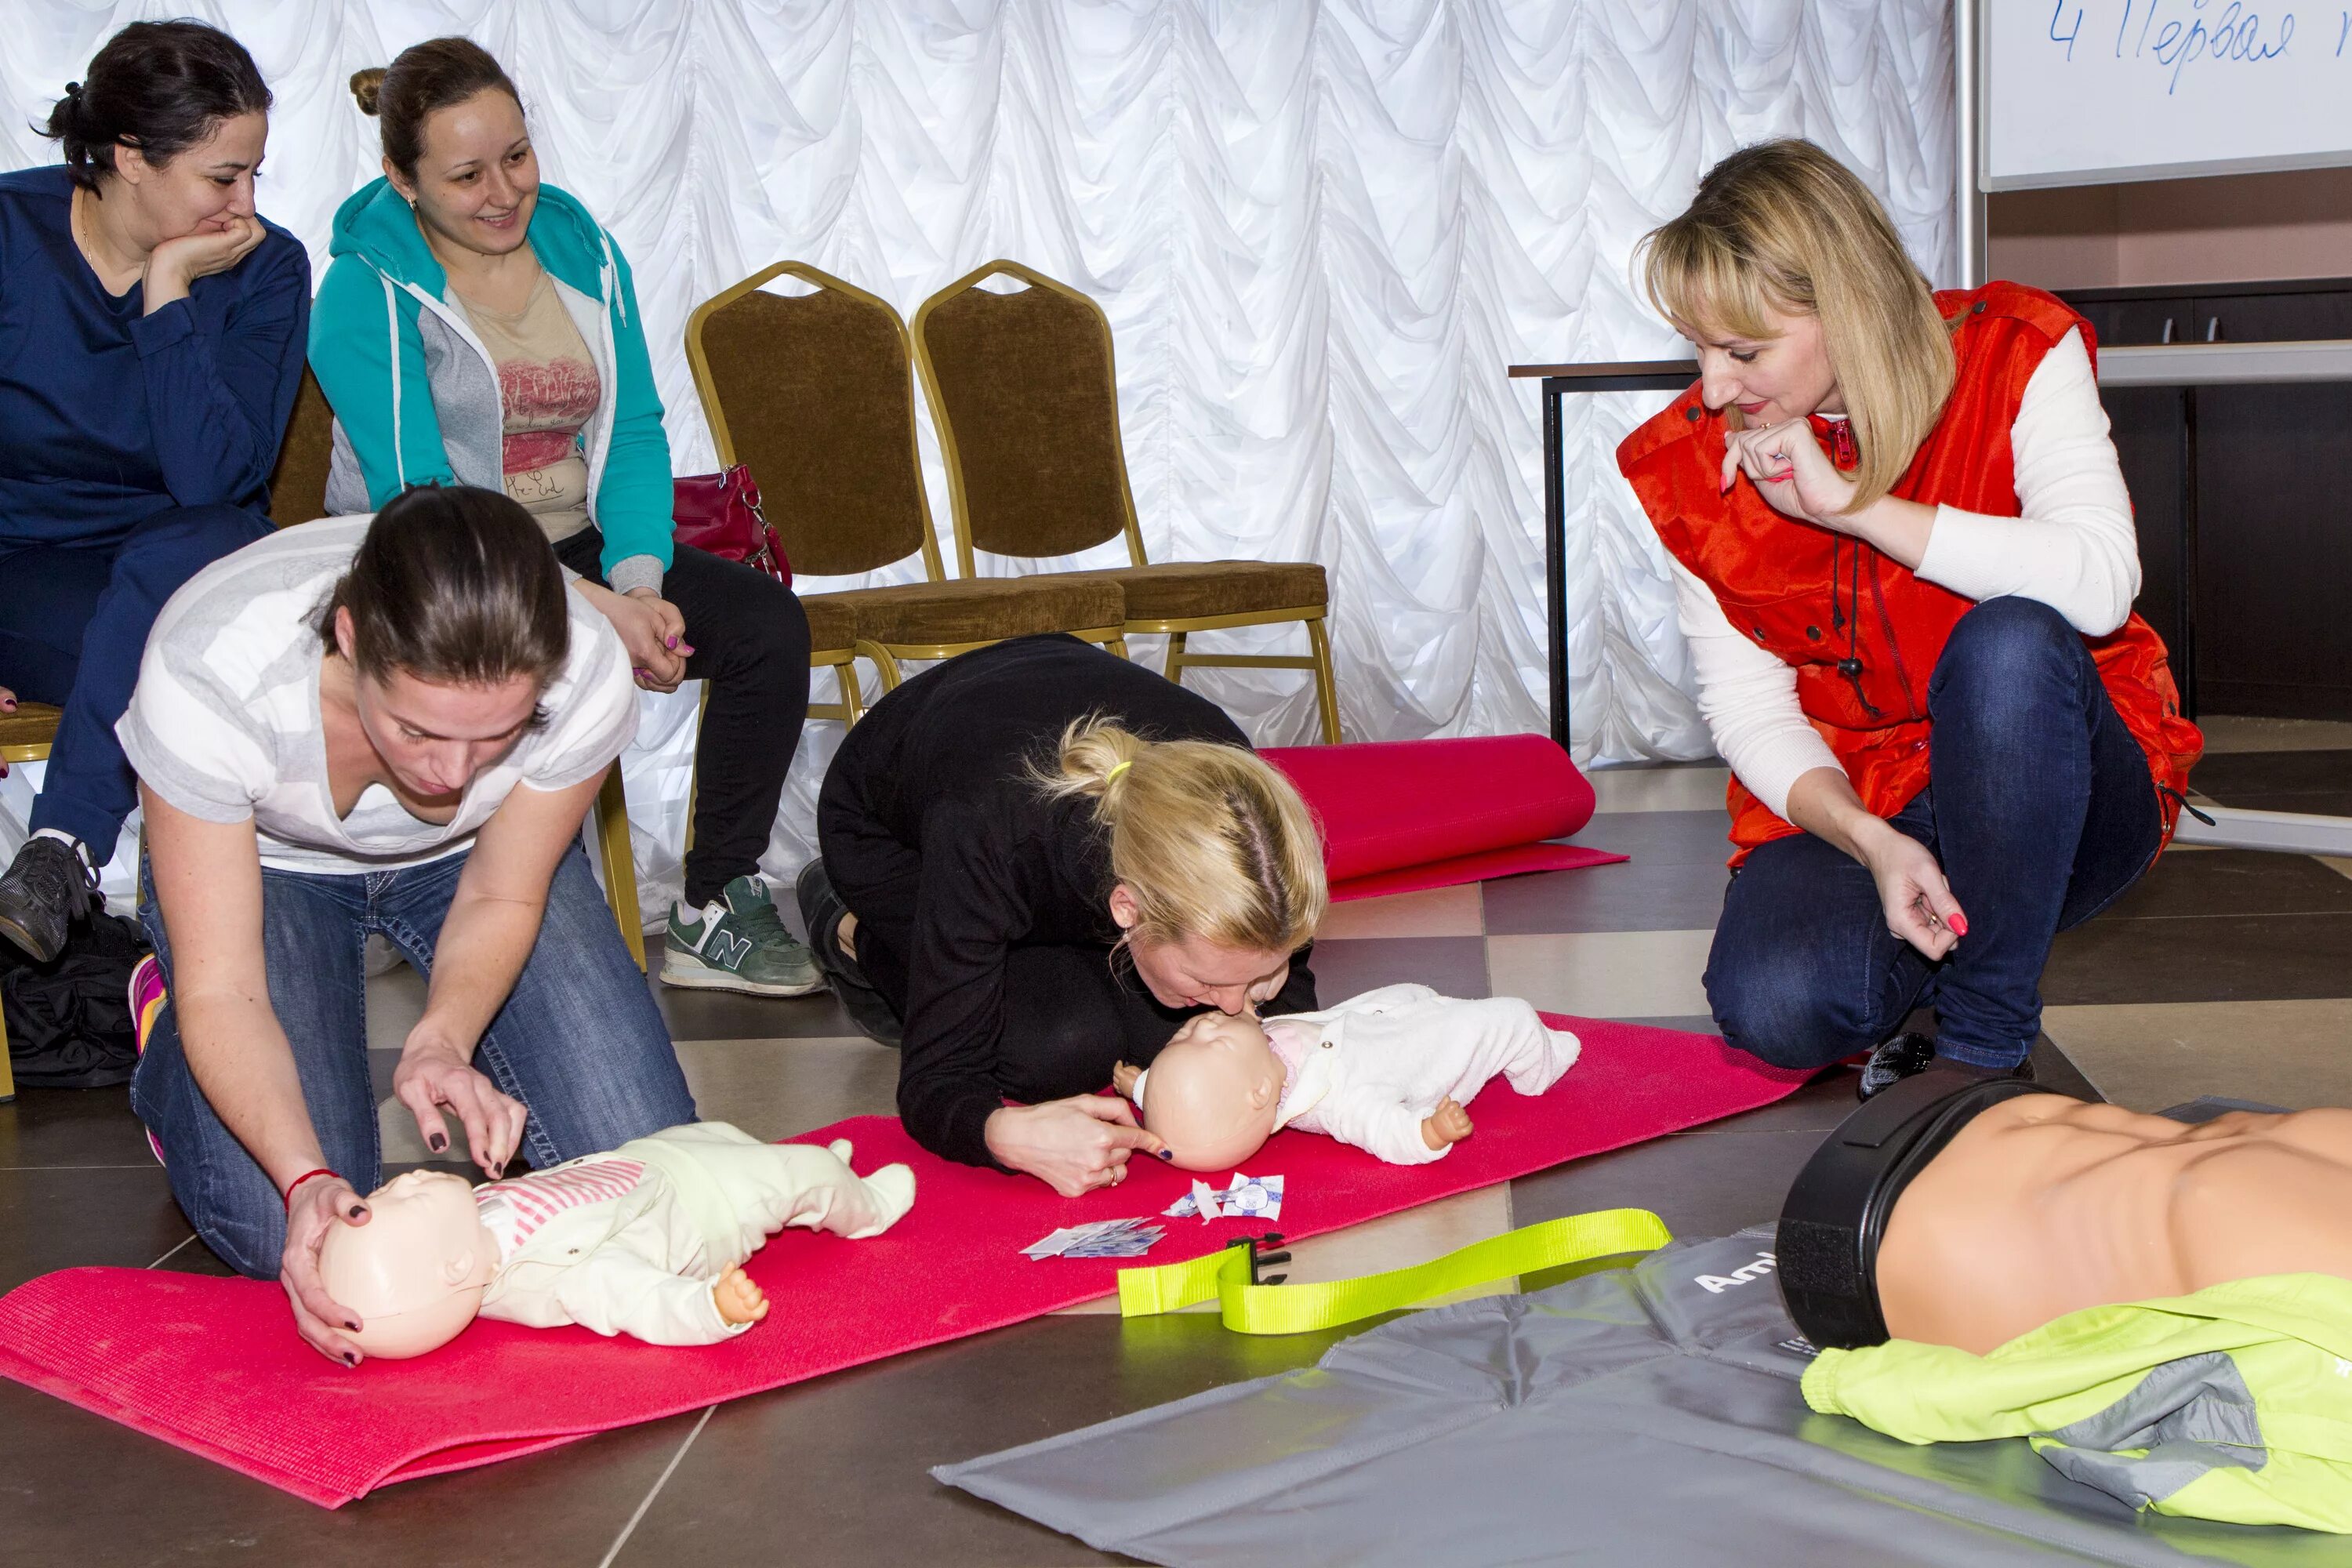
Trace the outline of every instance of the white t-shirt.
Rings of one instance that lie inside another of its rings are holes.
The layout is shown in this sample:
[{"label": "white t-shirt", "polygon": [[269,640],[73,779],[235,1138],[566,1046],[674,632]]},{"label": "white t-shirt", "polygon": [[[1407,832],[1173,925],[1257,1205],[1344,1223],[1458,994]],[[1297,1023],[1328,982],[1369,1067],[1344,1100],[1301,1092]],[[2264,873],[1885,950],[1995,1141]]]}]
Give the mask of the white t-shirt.
[{"label": "white t-shirt", "polygon": [[460,853],[518,784],[553,793],[584,782],[614,760],[635,735],[638,708],[625,649],[607,621],[574,592],[569,592],[570,647],[565,664],[541,699],[549,721],[469,784],[450,823],[416,819],[383,784],[370,784],[347,817],[337,816],[327,766],[319,689],[323,649],[316,620],[355,554],[370,516],[319,521],[281,531],[212,563],[183,585],[165,605],[148,639],[136,688],[116,733],[141,781],[177,809],[213,823],[255,822],[265,868],[333,875],[392,869]]}]

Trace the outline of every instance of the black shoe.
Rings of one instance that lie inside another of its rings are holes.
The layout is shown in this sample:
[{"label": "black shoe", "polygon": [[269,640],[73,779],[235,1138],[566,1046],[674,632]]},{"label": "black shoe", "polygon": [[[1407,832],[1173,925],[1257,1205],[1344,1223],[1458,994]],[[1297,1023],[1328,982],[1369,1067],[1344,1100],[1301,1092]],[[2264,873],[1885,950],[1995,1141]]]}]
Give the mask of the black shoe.
[{"label": "black shoe", "polygon": [[1895,1083],[1933,1068],[1954,1074],[1980,1079],[2014,1078],[2031,1082],[2035,1077],[2029,1058],[2010,1068],[1981,1068],[1938,1058],[1934,1037],[1916,1032],[1905,1032],[1875,1047],[1861,1071],[1856,1098],[1864,1102]]},{"label": "black shoe", "polygon": [[86,916],[96,906],[99,874],[85,862],[78,847],[53,837],[37,836],[26,839],[0,881],[0,937],[6,937],[38,963],[46,963],[56,958],[65,946],[69,922]]},{"label": "black shoe", "polygon": [[838,941],[839,926],[847,908],[834,889],[820,859],[809,862],[795,879],[795,897],[807,931],[807,942],[828,984],[851,1020],[870,1037],[895,1049],[901,1044],[903,1026],[887,1000],[868,982],[854,958],[843,951]]}]

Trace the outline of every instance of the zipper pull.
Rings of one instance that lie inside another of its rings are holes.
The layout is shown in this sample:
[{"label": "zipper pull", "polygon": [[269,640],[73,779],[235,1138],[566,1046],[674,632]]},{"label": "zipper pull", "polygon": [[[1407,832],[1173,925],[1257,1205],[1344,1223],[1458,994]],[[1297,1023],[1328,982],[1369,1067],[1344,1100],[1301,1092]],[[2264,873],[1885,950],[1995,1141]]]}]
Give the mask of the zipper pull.
[{"label": "zipper pull", "polygon": [[1843,468],[1850,468],[1859,463],[1858,446],[1850,427],[1850,421],[1832,421],[1830,427],[1831,453],[1834,466]]}]

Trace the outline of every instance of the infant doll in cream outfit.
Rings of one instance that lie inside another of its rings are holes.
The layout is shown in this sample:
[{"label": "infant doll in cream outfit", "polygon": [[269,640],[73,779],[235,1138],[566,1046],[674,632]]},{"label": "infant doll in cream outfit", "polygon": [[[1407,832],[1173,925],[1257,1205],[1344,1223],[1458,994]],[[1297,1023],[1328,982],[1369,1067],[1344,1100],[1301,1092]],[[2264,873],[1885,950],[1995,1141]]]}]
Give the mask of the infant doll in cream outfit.
[{"label": "infant doll in cream outfit", "polygon": [[1325,1011],[1258,1020],[1208,1011],[1186,1021],[1146,1070],[1123,1063],[1115,1070],[1114,1086],[1134,1103],[1143,1125],[1164,1139],[1174,1165],[1200,1172],[1231,1170],[1254,1155],[1272,1132],[1288,1125],[1334,1137],[1394,1164],[1433,1163],[1473,1131],[1465,1106],[1494,1076],[1504,1075],[1521,1095],[1542,1094],[1577,1060],[1580,1044],[1573,1034],[1547,1028],[1530,1004],[1515,998],[1454,1000],[1417,984],[1376,989]]}]

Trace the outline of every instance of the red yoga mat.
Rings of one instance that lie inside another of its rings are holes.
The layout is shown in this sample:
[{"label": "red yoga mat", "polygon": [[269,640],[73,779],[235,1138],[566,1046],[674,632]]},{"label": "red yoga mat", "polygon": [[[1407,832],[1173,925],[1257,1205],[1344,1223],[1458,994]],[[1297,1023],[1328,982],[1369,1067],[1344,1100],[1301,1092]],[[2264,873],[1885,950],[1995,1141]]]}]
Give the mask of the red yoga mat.
[{"label": "red yoga mat", "polygon": [[[483,1320],[434,1355],[341,1369],[300,1342],[276,1283],[121,1268],[79,1268],[41,1277],[0,1298],[0,1373],[323,1506],[336,1507],[388,1482],[468,1468],[1002,1326],[1116,1291],[1117,1260],[1026,1259],[1017,1249],[1066,1224],[1159,1213],[1189,1189],[1189,1175],[1145,1159],[1123,1185],[1066,1201],[1030,1178],[948,1163],[915,1147],[895,1119],[863,1116],[807,1135],[807,1142],[852,1138],[858,1169],[905,1159],[919,1173],[914,1211],[883,1237],[858,1242],[793,1230],[772,1239],[748,1267],[777,1305],[765,1323],[722,1345],[676,1350],[600,1337],[581,1328],[538,1330]],[[1554,1018],[1583,1038],[1582,1058],[1549,1094],[1522,1098],[1498,1080],[1475,1100],[1475,1134],[1433,1165],[1395,1168],[1325,1137],[1280,1132],[1246,1168],[1286,1177],[1279,1230],[1291,1238],[1311,1236],[1767,1104],[1790,1093],[1806,1075],[1763,1067],[1707,1036],[1619,1024]],[[1167,1235],[1140,1263],[1177,1262],[1267,1227],[1240,1221],[1166,1220]]]},{"label": "red yoga mat", "polygon": [[1260,753],[1289,775],[1323,824],[1331,898],[1337,901],[1446,886],[1529,871],[1574,868],[1628,858],[1602,849],[1546,842],[1580,830],[1594,814],[1595,793],[1563,751],[1544,735],[1517,735],[1273,749]]}]

